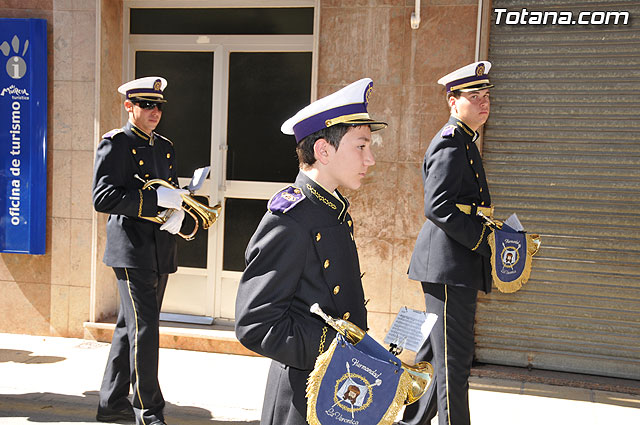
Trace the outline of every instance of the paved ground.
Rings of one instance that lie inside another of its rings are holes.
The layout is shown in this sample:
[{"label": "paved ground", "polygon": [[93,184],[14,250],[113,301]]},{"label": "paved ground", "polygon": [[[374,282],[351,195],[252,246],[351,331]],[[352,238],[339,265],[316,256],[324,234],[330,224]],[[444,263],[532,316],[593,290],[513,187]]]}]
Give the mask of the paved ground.
[{"label": "paved ground", "polygon": [[[0,425],[17,425],[39,423],[53,423],[73,425],[94,424],[97,395],[110,344],[74,339],[0,334]],[[160,364],[160,379],[167,405],[165,415],[169,425],[258,425],[269,360],[262,358],[168,349],[161,349]],[[526,381],[518,374],[489,374],[481,373],[471,379],[470,403],[473,425],[629,425],[640,424],[640,391],[629,395],[629,386],[617,386],[609,381],[607,385],[593,388],[605,388],[609,390],[579,388]]]}]

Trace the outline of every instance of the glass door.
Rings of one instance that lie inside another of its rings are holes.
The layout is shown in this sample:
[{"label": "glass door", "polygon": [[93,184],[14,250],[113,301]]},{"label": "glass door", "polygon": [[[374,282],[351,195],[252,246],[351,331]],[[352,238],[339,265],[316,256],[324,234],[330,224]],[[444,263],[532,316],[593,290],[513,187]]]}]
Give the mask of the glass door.
[{"label": "glass door", "polygon": [[184,2],[168,0],[159,6],[154,2],[125,0],[125,26],[130,30],[125,42],[127,78],[160,74],[169,81],[165,94],[168,100],[157,132],[174,141],[181,187],[187,185],[195,168],[211,165],[211,173],[202,193],[210,196],[210,206],[220,202],[223,208],[216,224],[207,231],[199,230],[194,242],[179,241],[179,271],[170,277],[161,315],[162,320],[209,324],[215,321],[220,324],[233,322],[237,286],[244,266],[244,249],[266,209],[267,199],[296,177],[297,167],[294,138],[280,133],[280,125],[315,96],[314,26],[318,18],[315,7],[317,0],[292,0],[287,8],[276,0],[227,2],[214,0],[186,6]]}]

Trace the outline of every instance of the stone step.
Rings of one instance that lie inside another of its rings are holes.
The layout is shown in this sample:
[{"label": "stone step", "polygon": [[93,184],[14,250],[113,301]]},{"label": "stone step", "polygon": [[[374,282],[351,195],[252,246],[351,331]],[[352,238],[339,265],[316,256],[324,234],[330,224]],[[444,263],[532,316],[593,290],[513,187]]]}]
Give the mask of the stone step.
[{"label": "stone step", "polygon": [[[240,355],[257,356],[259,355],[242,346],[235,336],[233,328],[223,326],[219,327],[180,327],[161,322],[160,329],[160,347],[197,351]],[[86,322],[83,324],[84,330],[84,338],[101,342],[111,342],[112,337],[115,326],[115,323],[103,322]]]}]

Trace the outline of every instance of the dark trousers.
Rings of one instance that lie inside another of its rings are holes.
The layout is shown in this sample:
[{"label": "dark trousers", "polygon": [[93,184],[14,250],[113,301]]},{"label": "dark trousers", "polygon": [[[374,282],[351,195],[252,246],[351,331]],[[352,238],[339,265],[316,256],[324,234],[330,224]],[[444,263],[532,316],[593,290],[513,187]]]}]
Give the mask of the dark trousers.
[{"label": "dark trousers", "polygon": [[159,314],[168,278],[168,274],[160,274],[151,270],[126,268],[114,268],[120,296],[120,307],[106,368],[99,396],[99,411],[118,410],[126,409],[130,403],[128,399],[130,386],[133,390],[132,404],[136,415],[136,424],[147,425],[155,421],[164,420],[163,409],[165,404],[158,381],[159,332]]},{"label": "dark trousers", "polygon": [[271,364],[268,376],[263,404],[260,425],[307,425],[306,419],[307,401],[305,395],[307,382],[310,372],[309,370],[302,370],[286,366],[274,360]]},{"label": "dark trousers", "polygon": [[429,361],[434,368],[434,380],[425,395],[415,403],[406,407],[401,425],[427,425],[438,413],[438,425],[470,425],[470,418],[468,398],[469,378],[474,352],[474,326],[477,298],[477,290],[468,288],[422,282],[425,295],[426,312],[438,314],[437,322],[416,356],[416,361]]}]

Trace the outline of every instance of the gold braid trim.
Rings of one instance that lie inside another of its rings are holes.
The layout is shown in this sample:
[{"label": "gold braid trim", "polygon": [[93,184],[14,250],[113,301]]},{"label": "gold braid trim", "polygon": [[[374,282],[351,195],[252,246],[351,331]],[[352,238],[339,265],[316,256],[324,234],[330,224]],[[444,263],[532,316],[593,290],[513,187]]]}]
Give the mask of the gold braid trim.
[{"label": "gold braid trim", "polygon": [[319,346],[319,353],[320,355],[323,354],[324,350],[324,345],[326,340],[326,336],[328,328],[325,326],[324,328],[323,326],[322,334]]},{"label": "gold braid trim", "polygon": [[482,242],[487,229],[487,226],[483,224],[483,227],[482,232],[479,239],[477,243],[472,249],[472,251],[475,251],[480,246]]},{"label": "gold braid trim", "polygon": [[335,210],[337,209],[336,205],[323,196],[318,193],[310,184],[305,185],[313,195],[328,206]]},{"label": "gold braid trim", "polygon": [[491,251],[491,264],[493,281],[500,292],[507,293],[512,293],[518,291],[529,279],[532,267],[532,261],[533,255],[537,252],[539,244],[535,244],[533,240],[539,235],[531,235],[527,234],[525,240],[526,245],[525,264],[523,272],[519,278],[510,282],[505,282],[499,279],[497,275],[495,262],[496,260],[495,234],[492,232],[488,237],[488,241]]},{"label": "gold braid trim", "polygon": [[142,216],[143,202],[143,194],[141,189],[138,189],[139,193],[140,203],[139,201],[139,206],[138,217],[140,217]]}]

